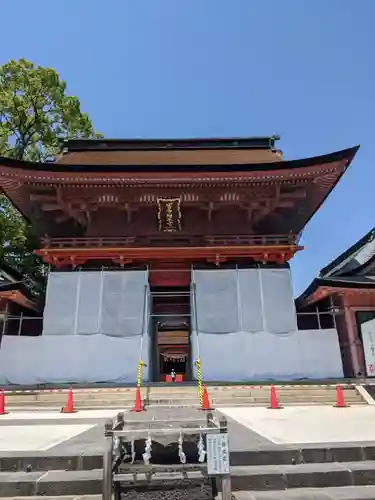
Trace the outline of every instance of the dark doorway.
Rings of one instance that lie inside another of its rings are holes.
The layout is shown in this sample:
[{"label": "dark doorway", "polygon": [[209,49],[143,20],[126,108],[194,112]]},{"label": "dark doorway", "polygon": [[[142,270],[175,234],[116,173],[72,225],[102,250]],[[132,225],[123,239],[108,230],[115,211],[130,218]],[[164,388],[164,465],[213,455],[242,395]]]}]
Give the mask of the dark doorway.
[{"label": "dark doorway", "polygon": [[170,375],[173,369],[176,374],[176,382],[180,382],[191,379],[190,326],[190,289],[186,287],[151,287],[151,324],[152,332],[151,337],[152,341],[151,354],[152,365],[151,372],[153,381],[160,381],[171,382]]}]

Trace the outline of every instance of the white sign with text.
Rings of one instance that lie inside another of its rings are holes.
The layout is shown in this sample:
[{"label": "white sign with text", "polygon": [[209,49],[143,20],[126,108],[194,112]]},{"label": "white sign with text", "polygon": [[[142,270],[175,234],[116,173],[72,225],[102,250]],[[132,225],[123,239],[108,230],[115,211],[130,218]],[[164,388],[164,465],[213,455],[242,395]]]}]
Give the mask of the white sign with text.
[{"label": "white sign with text", "polygon": [[363,344],[365,360],[366,368],[366,375],[369,376],[375,377],[375,318],[371,320],[361,324],[361,329]]},{"label": "white sign with text", "polygon": [[230,472],[229,453],[229,449],[228,434],[207,434],[207,469],[208,475],[223,475],[231,473]]}]

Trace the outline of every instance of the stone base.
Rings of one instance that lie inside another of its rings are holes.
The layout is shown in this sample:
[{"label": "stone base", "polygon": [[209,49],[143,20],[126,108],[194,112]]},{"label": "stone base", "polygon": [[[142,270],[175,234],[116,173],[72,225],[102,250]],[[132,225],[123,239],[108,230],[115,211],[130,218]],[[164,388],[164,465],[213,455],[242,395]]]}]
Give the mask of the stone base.
[{"label": "stone base", "polygon": [[183,480],[179,481],[175,481],[171,484],[166,485],[160,484],[147,487],[144,486],[140,487],[123,488],[119,487],[119,490],[115,492],[115,500],[214,500],[216,492],[213,489],[210,481],[206,480],[199,485],[194,481]]}]

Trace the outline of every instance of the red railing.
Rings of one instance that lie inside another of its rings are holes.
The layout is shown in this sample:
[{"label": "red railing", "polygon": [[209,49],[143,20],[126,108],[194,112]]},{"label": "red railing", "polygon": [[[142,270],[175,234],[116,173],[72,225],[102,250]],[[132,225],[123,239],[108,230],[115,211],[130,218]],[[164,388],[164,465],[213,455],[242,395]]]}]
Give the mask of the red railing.
[{"label": "red railing", "polygon": [[76,248],[116,248],[133,247],[156,246],[219,246],[264,245],[295,245],[298,238],[294,235],[195,235],[176,233],[158,233],[148,235],[136,236],[114,237],[82,237],[60,238],[42,238],[42,244],[43,248],[53,249]]}]

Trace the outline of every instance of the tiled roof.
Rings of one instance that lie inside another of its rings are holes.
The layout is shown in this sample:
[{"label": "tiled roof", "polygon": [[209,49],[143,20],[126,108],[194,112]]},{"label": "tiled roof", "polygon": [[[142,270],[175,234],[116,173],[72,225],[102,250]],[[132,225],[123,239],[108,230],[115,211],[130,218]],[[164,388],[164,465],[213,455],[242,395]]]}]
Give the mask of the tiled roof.
[{"label": "tiled roof", "polygon": [[375,228],[373,228],[363,237],[328,265],[320,271],[319,277],[323,278],[343,276],[357,274],[363,266],[370,262],[375,256]]}]

